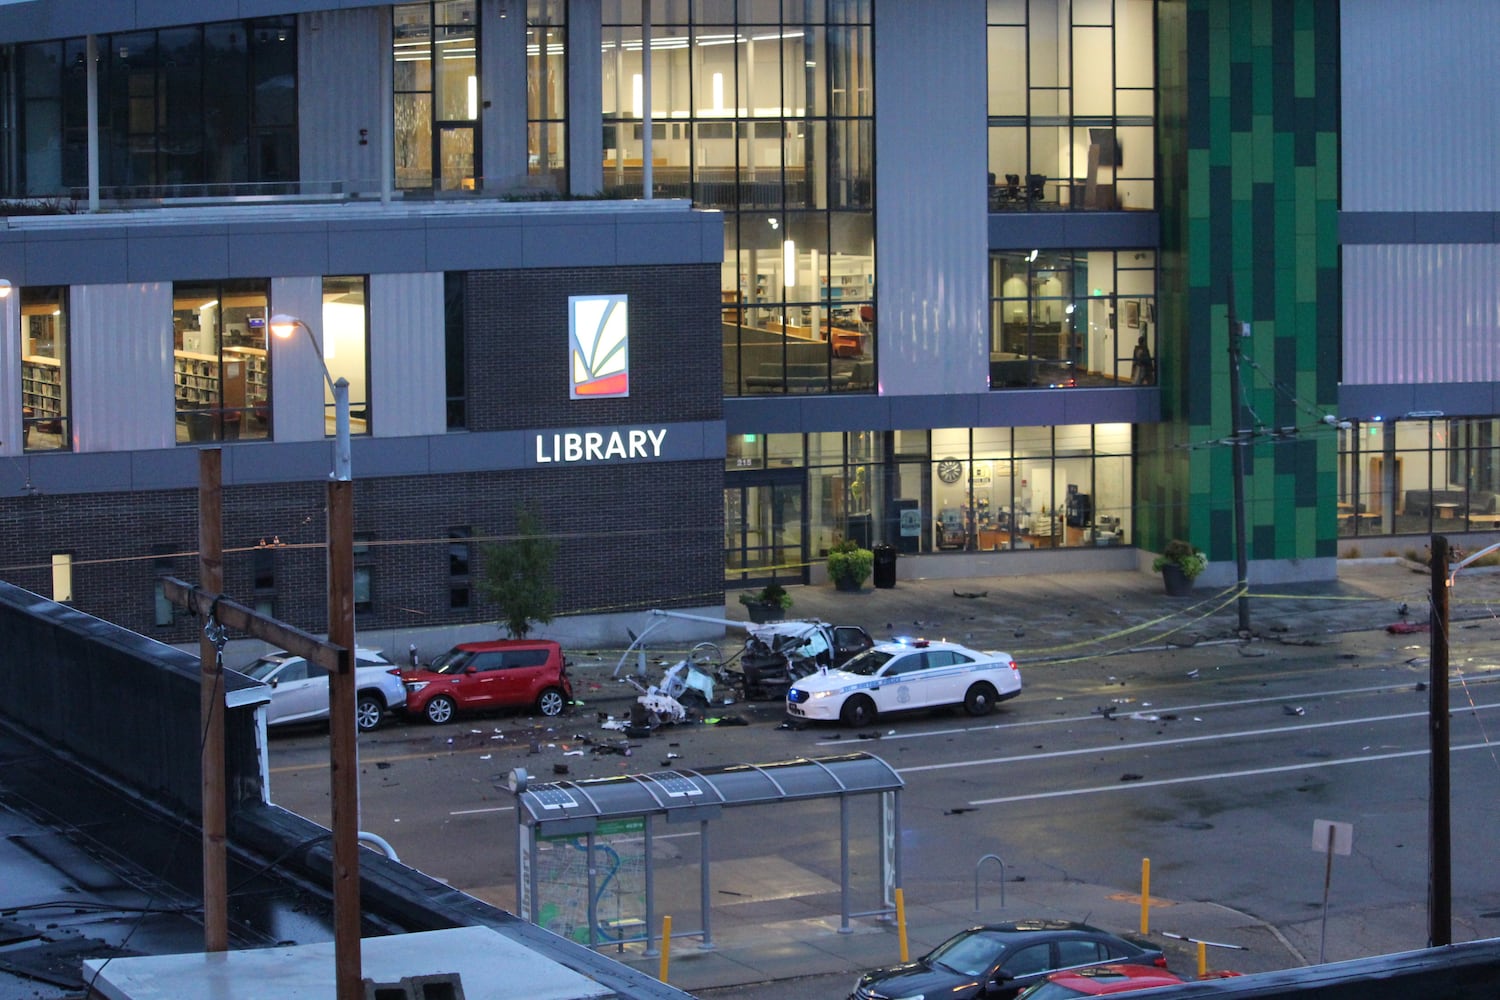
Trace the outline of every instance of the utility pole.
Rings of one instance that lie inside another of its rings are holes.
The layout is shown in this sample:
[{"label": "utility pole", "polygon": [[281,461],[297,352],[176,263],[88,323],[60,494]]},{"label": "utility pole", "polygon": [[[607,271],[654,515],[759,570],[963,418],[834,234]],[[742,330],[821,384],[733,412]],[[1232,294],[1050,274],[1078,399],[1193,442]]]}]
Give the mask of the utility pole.
[{"label": "utility pole", "polygon": [[1429,828],[1429,947],[1441,947],[1452,943],[1451,918],[1451,849],[1449,692],[1448,687],[1449,657],[1449,547],[1445,535],[1433,535],[1430,548],[1431,594],[1429,698],[1430,751]]},{"label": "utility pole", "polygon": [[[220,624],[207,615],[200,633],[200,709],[203,738],[200,766],[205,952],[222,952],[228,949],[227,863],[226,856],[227,818],[225,780],[225,702],[220,647],[212,633]],[[210,448],[199,451],[199,586],[209,594],[218,595],[223,590],[221,448]]]},{"label": "utility pole", "polygon": [[1229,324],[1230,398],[1234,471],[1233,480],[1233,509],[1236,543],[1237,596],[1238,629],[1241,634],[1248,634],[1250,630],[1248,595],[1247,536],[1244,488],[1246,452],[1250,439],[1241,429],[1240,339],[1249,337],[1250,323],[1241,324],[1236,320],[1231,286],[1229,308]]}]

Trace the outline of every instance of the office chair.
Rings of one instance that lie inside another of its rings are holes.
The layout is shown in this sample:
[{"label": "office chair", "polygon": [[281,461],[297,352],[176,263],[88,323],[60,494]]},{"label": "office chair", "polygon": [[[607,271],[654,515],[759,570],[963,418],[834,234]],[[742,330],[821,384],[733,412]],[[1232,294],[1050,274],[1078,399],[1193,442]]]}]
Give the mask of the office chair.
[{"label": "office chair", "polygon": [[1010,173],[1005,175],[1006,185],[1006,195],[1007,199],[1014,202],[1022,200],[1019,174]]},{"label": "office chair", "polygon": [[1045,190],[1046,176],[1042,174],[1028,174],[1028,187],[1027,194],[1028,200],[1038,202],[1045,200]]}]

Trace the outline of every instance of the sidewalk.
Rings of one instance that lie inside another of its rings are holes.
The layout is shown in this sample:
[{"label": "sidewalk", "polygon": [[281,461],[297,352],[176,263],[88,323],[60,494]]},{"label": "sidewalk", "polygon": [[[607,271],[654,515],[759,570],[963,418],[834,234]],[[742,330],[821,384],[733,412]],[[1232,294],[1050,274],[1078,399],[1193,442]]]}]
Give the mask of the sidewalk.
[{"label": "sidewalk", "polygon": [[[794,603],[789,615],[864,625],[879,639],[898,634],[944,637],[982,648],[1004,648],[1024,664],[1238,638],[1240,605],[1233,594],[1199,590],[1184,598],[1165,597],[1159,577],[1140,573],[1090,573],[1027,578],[900,580],[893,589],[840,592],[831,587],[790,587]],[[668,980],[687,991],[847,972],[851,983],[857,971],[898,961],[900,944],[893,921],[858,917],[842,930],[836,897],[778,899],[749,906],[716,905],[712,918],[713,948],[705,949],[696,938],[674,938]],[[1427,623],[1430,575],[1426,568],[1395,559],[1341,561],[1338,582],[1272,587],[1247,599],[1249,634],[1257,640],[1291,642],[1339,632],[1382,629],[1395,622]],[[1004,909],[999,908],[997,879],[990,878],[978,913],[973,898],[906,900],[909,955],[919,956],[959,929],[979,921],[1029,917],[1080,918],[1115,932],[1136,933],[1142,916],[1137,886],[1102,886],[1063,881],[1008,881]],[[1280,929],[1215,903],[1152,899],[1150,935],[1165,948],[1173,969],[1192,974],[1197,965],[1196,946],[1164,935],[1170,933],[1250,947],[1250,951],[1209,950],[1208,967],[1250,972],[1299,966],[1317,959],[1317,923]],[[1450,621],[1492,616],[1500,609],[1500,572],[1467,569],[1450,595]],[[621,712],[635,692],[611,677],[617,657],[581,669],[592,703]],[[1345,941],[1371,955],[1410,948],[1412,943],[1383,940],[1377,928],[1341,928]],[[661,959],[635,945],[611,956],[655,976]],[[726,595],[725,617],[745,621],[745,610],[734,591]]]}]

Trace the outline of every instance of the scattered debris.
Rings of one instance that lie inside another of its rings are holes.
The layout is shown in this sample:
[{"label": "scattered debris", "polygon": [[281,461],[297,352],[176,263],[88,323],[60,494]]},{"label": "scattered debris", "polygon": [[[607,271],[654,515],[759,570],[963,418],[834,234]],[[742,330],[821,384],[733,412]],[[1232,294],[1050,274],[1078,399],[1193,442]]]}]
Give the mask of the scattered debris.
[{"label": "scattered debris", "polygon": [[1291,716],[1301,716],[1305,715],[1305,709],[1300,706],[1283,705],[1284,714]]},{"label": "scattered debris", "polygon": [[1426,623],[1398,622],[1386,626],[1386,631],[1391,634],[1411,634],[1429,631],[1430,625]]},{"label": "scattered debris", "polygon": [[1143,775],[1127,772],[1121,776],[1119,780],[1123,782],[1143,780]]},{"label": "scattered debris", "polygon": [[1415,685],[1415,690],[1419,692],[1427,690],[1427,683],[1423,681],[1418,681]]},{"label": "scattered debris", "polygon": [[1199,677],[1200,673],[1199,669],[1196,668],[1187,672],[1187,676],[1190,678],[1195,678]]},{"label": "scattered debris", "polygon": [[704,720],[705,724],[724,726],[748,726],[749,723],[742,717],[735,715],[727,715],[719,717]]},{"label": "scattered debris", "polygon": [[988,595],[987,591],[970,592],[954,590],[953,593],[956,597],[968,599],[984,598]]},{"label": "scattered debris", "polygon": [[1117,710],[1115,706],[1110,706],[1096,707],[1092,713],[1100,716],[1109,721],[1114,721],[1114,714]]},{"label": "scattered debris", "polygon": [[565,752],[563,756],[583,756],[585,752],[582,750],[571,750]]},{"label": "scattered debris", "polygon": [[484,760],[488,760],[492,759],[492,754],[484,754],[478,759]]},{"label": "scattered debris", "polygon": [[956,808],[944,810],[943,815],[958,815],[977,810],[973,807],[956,807]]},{"label": "scattered debris", "polygon": [[861,733],[857,734],[859,739],[868,740],[876,740],[882,738],[882,734],[879,732],[872,732],[870,733]]},{"label": "scattered debris", "polygon": [[383,770],[392,768],[391,762],[385,761],[378,761],[376,764],[377,769]]},{"label": "scattered debris", "polygon": [[553,768],[553,775],[567,775],[569,772],[569,765],[565,763],[554,763]]}]

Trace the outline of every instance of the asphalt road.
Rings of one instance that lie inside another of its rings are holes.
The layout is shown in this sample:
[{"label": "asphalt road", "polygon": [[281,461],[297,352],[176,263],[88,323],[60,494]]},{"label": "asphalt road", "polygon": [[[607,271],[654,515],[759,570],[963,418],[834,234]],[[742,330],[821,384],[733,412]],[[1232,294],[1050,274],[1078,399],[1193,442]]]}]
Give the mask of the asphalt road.
[{"label": "asphalt road", "polygon": [[[1426,945],[1428,794],[1427,638],[1363,630],[1304,640],[1169,646],[1071,662],[1023,664],[1025,692],[983,719],[951,710],[883,720],[859,733],[836,725],[785,728],[778,703],[725,707],[747,726],[675,726],[629,743],[630,756],[594,750],[620,737],[597,726],[596,704],[549,723],[517,713],[468,718],[443,727],[397,722],[360,739],[362,827],[388,839],[406,863],[505,908],[514,908],[515,814],[502,779],[516,765],[543,781],[564,767],[570,779],[831,754],[853,749],[876,753],[902,774],[903,882],[907,899],[972,900],[978,859],[997,854],[1011,886],[1086,883],[1138,892],[1143,859],[1150,858],[1153,896],[1213,901],[1271,926],[1215,964],[1253,972]],[[1500,723],[1500,667],[1492,656],[1500,622],[1487,618],[1454,630],[1451,653],[1453,924],[1456,941],[1500,935],[1500,850],[1490,808],[1500,783],[1500,758],[1491,741]],[[837,889],[839,863],[836,804],[749,808],[715,823],[711,847],[718,891],[772,899],[781,885],[813,896]],[[272,799],[319,822],[328,823],[327,733],[316,727],[272,735]],[[853,981],[852,973],[700,993],[708,998],[842,998]],[[1311,847],[1315,819],[1353,824],[1353,852],[1333,859],[1327,936],[1322,928],[1326,854]],[[696,883],[673,885],[671,870],[697,862],[697,835],[687,831],[663,846],[661,892],[690,897]],[[875,839],[857,835],[851,845],[856,893],[875,893]],[[855,829],[873,831],[875,811],[855,809]],[[999,889],[992,872],[982,882],[987,898]]]}]

